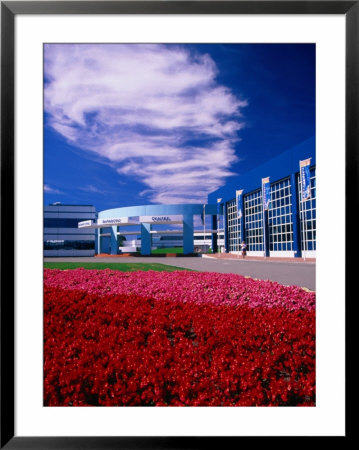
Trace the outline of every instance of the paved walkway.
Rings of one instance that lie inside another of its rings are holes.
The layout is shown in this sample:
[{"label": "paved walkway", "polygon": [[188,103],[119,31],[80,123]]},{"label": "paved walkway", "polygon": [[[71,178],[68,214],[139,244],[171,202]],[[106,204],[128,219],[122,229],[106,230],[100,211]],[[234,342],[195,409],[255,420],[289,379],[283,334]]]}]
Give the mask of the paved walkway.
[{"label": "paved walkway", "polygon": [[82,257],[64,258],[45,258],[44,261],[55,262],[91,262],[96,263],[100,262],[137,263],[158,263],[171,265],[206,272],[233,273],[248,276],[259,279],[275,281],[285,285],[293,285],[303,287],[315,291],[315,271],[316,267],[314,261],[292,259],[288,260],[256,258],[247,257],[243,260],[241,256],[239,257],[232,255],[225,257],[221,255],[216,255],[216,257],[156,257],[152,256],[146,257],[90,257],[86,258]]},{"label": "paved walkway", "polygon": [[[252,256],[247,255],[244,259],[251,261],[256,261],[279,262],[290,262],[301,263],[299,262],[308,263],[315,263],[317,259],[313,258],[304,258],[274,257]],[[227,259],[234,260],[243,259],[242,255],[233,254],[229,253],[219,253],[217,254],[209,255],[204,255],[201,257],[210,258],[223,259]]]}]

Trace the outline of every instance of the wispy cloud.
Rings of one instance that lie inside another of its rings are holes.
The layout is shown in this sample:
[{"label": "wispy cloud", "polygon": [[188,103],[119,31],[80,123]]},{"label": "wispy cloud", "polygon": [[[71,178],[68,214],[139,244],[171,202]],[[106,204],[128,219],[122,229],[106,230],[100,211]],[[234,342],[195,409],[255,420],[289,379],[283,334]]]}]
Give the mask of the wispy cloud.
[{"label": "wispy cloud", "polygon": [[63,192],[57,189],[52,187],[47,184],[45,184],[44,187],[44,191],[45,193],[54,194],[63,194]]},{"label": "wispy cloud", "polygon": [[101,194],[108,193],[108,192],[97,187],[93,185],[88,185],[78,188],[82,191],[88,192]]},{"label": "wispy cloud", "polygon": [[184,46],[103,44],[97,45],[47,44],[45,48],[45,109],[49,116],[49,125],[66,138],[69,143],[100,156],[113,164],[119,174],[136,177],[148,187],[144,193],[150,201],[161,203],[203,202],[208,194],[222,185],[226,177],[231,176],[231,166],[237,160],[234,147],[238,139],[238,132],[244,125],[241,118],[241,110],[247,103],[236,98],[228,88],[217,83],[216,78],[218,69],[209,55],[191,52]]}]

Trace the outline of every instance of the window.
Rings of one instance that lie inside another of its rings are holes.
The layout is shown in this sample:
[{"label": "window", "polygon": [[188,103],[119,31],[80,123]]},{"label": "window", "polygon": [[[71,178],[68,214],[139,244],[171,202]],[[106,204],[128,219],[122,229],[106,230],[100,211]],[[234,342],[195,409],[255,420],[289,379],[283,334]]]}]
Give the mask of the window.
[{"label": "window", "polygon": [[264,247],[263,242],[263,224],[262,201],[262,191],[258,190],[244,197],[244,205],[245,227],[245,239],[247,246],[248,251],[263,251]]},{"label": "window", "polygon": [[293,251],[293,222],[291,210],[292,208],[292,202],[290,178],[271,184],[271,200],[270,207],[268,211],[269,243],[269,247],[270,251]]},{"label": "window", "polygon": [[228,251],[240,251],[240,244],[242,239],[241,234],[241,224],[240,220],[237,216],[237,205],[235,199],[227,203],[227,217],[228,239]]},{"label": "window", "polygon": [[95,240],[61,240],[51,239],[44,241],[44,250],[95,250]]},{"label": "window", "polygon": [[47,228],[78,228],[78,223],[82,221],[88,220],[92,220],[92,218],[87,219],[65,218],[45,218],[44,221],[44,227]]}]

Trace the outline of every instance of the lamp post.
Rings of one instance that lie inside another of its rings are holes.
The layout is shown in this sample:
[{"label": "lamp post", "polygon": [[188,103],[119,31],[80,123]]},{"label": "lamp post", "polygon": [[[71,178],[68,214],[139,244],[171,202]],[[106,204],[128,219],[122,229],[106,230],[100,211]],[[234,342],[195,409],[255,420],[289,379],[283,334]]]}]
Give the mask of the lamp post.
[{"label": "lamp post", "polygon": [[203,226],[204,230],[203,245],[203,251],[205,252],[206,247],[205,244],[205,236],[206,232],[205,225],[205,204],[203,204]]},{"label": "lamp post", "polygon": [[220,237],[219,231],[220,219],[218,214],[217,223],[217,249],[219,254],[220,252],[220,245],[219,243]]},{"label": "lamp post", "polygon": [[219,233],[220,215],[220,204],[222,200],[222,198],[218,198],[217,201],[217,245],[218,253],[220,253],[219,238]]}]

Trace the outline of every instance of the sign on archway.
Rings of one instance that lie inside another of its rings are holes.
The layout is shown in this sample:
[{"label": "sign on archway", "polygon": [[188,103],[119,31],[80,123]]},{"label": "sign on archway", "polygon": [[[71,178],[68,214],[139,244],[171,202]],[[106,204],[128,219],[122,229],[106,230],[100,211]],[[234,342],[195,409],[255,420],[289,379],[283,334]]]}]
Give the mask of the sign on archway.
[{"label": "sign on archway", "polygon": [[160,215],[156,216],[140,216],[140,223],[159,224],[182,224],[183,222],[183,216],[181,215]]}]

